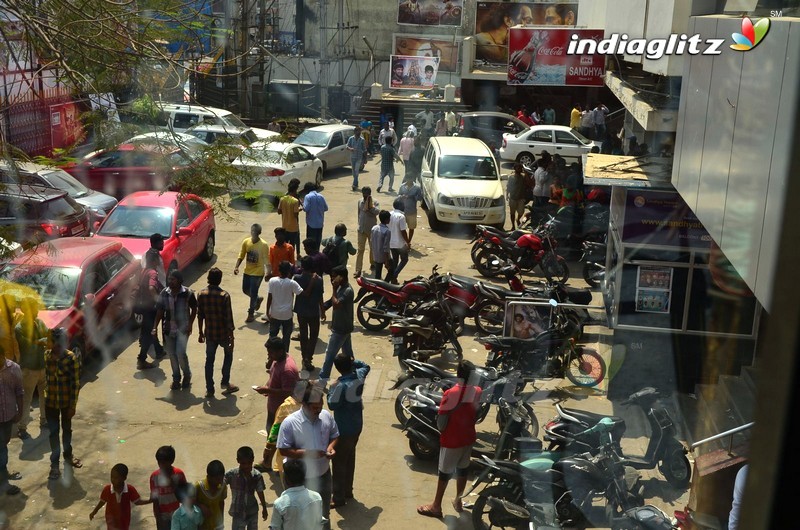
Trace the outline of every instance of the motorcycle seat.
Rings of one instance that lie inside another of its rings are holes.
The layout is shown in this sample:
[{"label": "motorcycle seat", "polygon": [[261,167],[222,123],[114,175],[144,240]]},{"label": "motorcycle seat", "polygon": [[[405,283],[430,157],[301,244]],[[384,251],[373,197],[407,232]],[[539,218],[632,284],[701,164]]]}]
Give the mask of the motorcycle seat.
[{"label": "motorcycle seat", "polygon": [[456,377],[455,374],[447,372],[434,365],[411,359],[405,361],[411,370],[418,372],[427,372],[433,375],[433,377],[440,379],[452,379]]},{"label": "motorcycle seat", "polygon": [[510,297],[517,297],[521,296],[521,293],[508,289],[498,286],[492,284],[482,283],[483,288],[487,291],[496,295],[500,298],[503,299]]},{"label": "motorcycle seat", "polygon": [[608,417],[612,420],[615,425],[625,422],[622,418],[615,416],[609,416],[604,414],[600,414],[579,410],[560,407],[563,412],[577,419],[588,426],[594,426],[602,419]]},{"label": "motorcycle seat", "polygon": [[368,279],[367,283],[379,287],[388,291],[394,292],[398,292],[403,289],[403,285],[395,285],[385,281],[376,279]]},{"label": "motorcycle seat", "polygon": [[475,286],[479,280],[462,276],[450,275],[449,279],[451,283],[465,290],[474,290]]}]

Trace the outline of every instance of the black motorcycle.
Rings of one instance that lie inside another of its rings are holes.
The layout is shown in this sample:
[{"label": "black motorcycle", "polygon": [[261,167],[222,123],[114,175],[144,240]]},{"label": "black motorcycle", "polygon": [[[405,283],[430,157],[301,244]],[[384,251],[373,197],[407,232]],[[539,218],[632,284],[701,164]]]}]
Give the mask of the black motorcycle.
[{"label": "black motorcycle", "polygon": [[[623,456],[625,464],[636,469],[653,469],[657,467],[669,484],[678,489],[686,489],[691,477],[691,467],[686,455],[686,449],[678,439],[675,425],[666,408],[654,406],[660,397],[655,388],[647,387],[629,396],[622,404],[638,406],[646,416],[651,429],[650,438],[644,457]],[[556,404],[557,416],[545,425],[545,439],[551,450],[565,450],[568,446],[577,451],[595,450],[601,443],[600,436],[586,438],[582,433],[605,418],[610,418],[603,415],[563,407]],[[621,418],[613,416],[609,419],[613,422],[612,435],[618,454],[623,455],[619,442],[623,436],[626,428],[625,421]],[[580,439],[575,438],[580,435],[584,436]]]},{"label": "black motorcycle", "polygon": [[605,267],[607,251],[607,246],[606,242],[584,241],[582,245],[582,254],[579,261],[584,264],[582,271],[584,279],[590,287],[595,288],[599,287],[605,276]]}]

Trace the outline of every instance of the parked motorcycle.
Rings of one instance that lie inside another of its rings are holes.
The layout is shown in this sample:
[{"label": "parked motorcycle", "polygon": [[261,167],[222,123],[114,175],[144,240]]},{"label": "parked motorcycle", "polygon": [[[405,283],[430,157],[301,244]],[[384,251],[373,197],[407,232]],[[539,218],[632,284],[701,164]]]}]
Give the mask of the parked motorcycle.
[{"label": "parked motorcycle", "polygon": [[[535,438],[539,429],[538,421],[530,405],[522,401],[511,402],[501,397],[498,401],[497,421],[500,427],[500,435],[494,448],[477,442],[473,445],[472,454],[477,457],[482,455],[505,459],[512,458],[519,453],[521,441]],[[419,459],[431,461],[438,457],[440,448],[440,432],[437,427],[438,408],[441,402],[442,393],[417,387],[414,391],[414,398],[409,405],[409,418],[403,428],[408,439],[411,452]],[[487,402],[480,406],[490,406]]]},{"label": "parked motorcycle", "polygon": [[581,332],[580,327],[573,321],[565,317],[564,313],[558,309],[558,303],[551,299],[550,304],[553,310],[550,328],[530,339],[492,336],[477,339],[488,351],[486,366],[499,367],[507,370],[519,369],[524,379],[566,377],[574,384],[581,387],[594,387],[604,379],[606,374],[606,363],[596,350],[575,343]]},{"label": "parked motorcycle", "polygon": [[360,288],[355,300],[357,304],[357,318],[364,328],[371,331],[380,331],[388,326],[393,318],[402,316],[430,297],[433,289],[433,280],[439,277],[437,272],[438,266],[434,266],[431,276],[427,278],[419,276],[405,282],[401,285],[396,285],[377,279],[359,276],[356,281]]},{"label": "parked motorcycle", "polygon": [[590,287],[595,288],[599,287],[605,276],[605,267],[607,250],[607,246],[606,242],[583,241],[582,246],[582,254],[580,260],[583,264],[583,275],[584,279]]},{"label": "parked motorcycle", "polygon": [[587,202],[581,207],[577,208],[573,205],[562,207],[554,215],[549,217],[539,228],[548,230],[553,238],[557,241],[563,255],[571,259],[576,259],[580,254],[583,241],[604,241],[607,235],[609,227],[609,206],[593,202]]},{"label": "parked motorcycle", "polygon": [[[626,466],[615,452],[608,433],[611,427],[611,422],[601,422],[590,429],[595,433],[604,435],[605,442],[597,454],[585,453],[561,458],[560,453],[544,451],[519,463],[511,461],[500,462],[486,458],[476,461],[486,468],[473,483],[468,493],[485,484],[472,508],[473,527],[480,530],[496,527],[554,529],[565,527],[584,527],[598,523],[602,526],[621,517],[629,510],[643,505],[642,490],[639,473]],[[602,515],[597,515],[593,505],[598,498],[604,498],[606,506]]]},{"label": "parked motorcycle", "polygon": [[680,528],[675,520],[669,518],[668,515],[658,508],[651,505],[644,505],[646,506],[635,507],[628,510],[619,517],[614,517],[610,522],[611,530],[676,530]]},{"label": "parked motorcycle", "polygon": [[[686,455],[687,451],[678,439],[675,425],[666,408],[654,406],[660,397],[655,388],[647,387],[629,396],[626,400],[622,401],[622,405],[634,405],[640,408],[647,418],[651,431],[650,438],[644,457],[624,456],[625,464],[637,469],[653,469],[657,467],[669,484],[678,489],[686,489],[691,477],[691,467]],[[576,435],[595,425],[607,416],[579,410],[566,408],[556,404],[557,416],[545,425],[545,440],[551,450],[564,450],[568,445],[578,450],[595,450],[601,442],[600,437],[576,440]],[[619,443],[626,429],[625,421],[618,417],[611,417],[613,424],[612,436],[617,451],[623,456]]]},{"label": "parked motorcycle", "polygon": [[500,274],[501,264],[510,259],[523,270],[532,271],[538,267],[548,281],[559,281],[563,283],[569,279],[569,268],[564,258],[556,253],[557,242],[551,235],[549,230],[545,229],[534,233],[524,234],[515,240],[503,239],[496,236],[490,237],[473,261],[480,274],[487,277],[495,277]]},{"label": "parked motorcycle", "polygon": [[492,237],[497,237],[515,242],[521,236],[532,232],[532,230],[517,229],[509,231],[502,230],[490,225],[477,225],[475,234],[468,244],[472,244],[470,255],[473,262],[475,262],[476,257],[483,248],[491,244],[489,240]]}]

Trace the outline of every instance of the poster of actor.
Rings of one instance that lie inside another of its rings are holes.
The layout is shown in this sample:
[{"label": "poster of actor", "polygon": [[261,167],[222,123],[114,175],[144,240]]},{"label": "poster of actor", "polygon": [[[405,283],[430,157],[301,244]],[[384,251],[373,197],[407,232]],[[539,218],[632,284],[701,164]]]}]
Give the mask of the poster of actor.
[{"label": "poster of actor", "polygon": [[438,71],[451,72],[455,72],[458,66],[460,37],[456,38],[445,36],[439,36],[396,34],[394,36],[394,54],[399,55],[423,57],[432,57],[439,58],[439,66]]},{"label": "poster of actor", "polygon": [[549,322],[551,309],[545,302],[544,306],[540,300],[535,305],[529,301],[514,300],[507,303],[504,326],[504,336],[525,339],[530,339],[547,330],[550,326]]},{"label": "poster of actor", "polygon": [[603,77],[605,73],[605,56],[598,54],[568,54],[567,50],[572,36],[576,35],[581,39],[589,39],[598,40],[603,38],[603,30],[581,30],[557,28],[538,27],[534,28],[512,28],[509,32],[508,85],[564,86],[603,86]]},{"label": "poster of actor", "polygon": [[390,87],[395,88],[420,89],[431,89],[436,83],[436,78],[439,66],[439,58],[435,57],[427,57],[405,56],[391,55],[391,72]]},{"label": "poster of actor", "polygon": [[508,55],[509,28],[519,25],[527,26],[534,25],[573,26],[577,23],[578,3],[514,3],[495,1],[497,2],[477,2],[474,40],[476,47],[475,59],[493,64],[508,64]]},{"label": "poster of actor", "polygon": [[427,26],[461,26],[463,7],[463,0],[398,0],[398,16],[397,20],[398,24],[420,25]]}]

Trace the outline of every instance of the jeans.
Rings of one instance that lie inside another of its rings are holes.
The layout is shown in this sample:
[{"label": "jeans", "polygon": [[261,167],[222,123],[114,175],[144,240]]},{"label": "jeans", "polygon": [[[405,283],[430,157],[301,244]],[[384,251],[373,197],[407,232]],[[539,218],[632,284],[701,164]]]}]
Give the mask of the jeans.
[{"label": "jeans", "polygon": [[307,225],[306,236],[307,238],[312,239],[316,241],[318,245],[321,245],[323,227],[317,228],[313,228]]},{"label": "jeans", "polygon": [[293,319],[282,320],[270,318],[269,325],[269,337],[272,338],[277,336],[280,330],[282,332],[282,342],[288,355],[293,325]]},{"label": "jeans", "polygon": [[341,435],[338,439],[332,463],[333,480],[332,481],[332,500],[336,503],[340,503],[353,496],[353,490],[354,472],[356,460],[356,447],[359,439],[359,435]]},{"label": "jeans", "polygon": [[370,247],[368,254],[371,269],[373,262],[369,239],[370,241],[370,233],[358,232],[357,251],[355,266],[356,275],[362,272],[363,260],[365,252]]},{"label": "jeans", "polygon": [[154,308],[152,311],[144,311],[142,314],[142,323],[140,329],[140,335],[139,339],[140,349],[139,353],[137,357],[137,361],[142,362],[146,361],[151,344],[154,348],[156,358],[164,356],[164,349],[157,336],[154,336],[151,332],[154,326],[156,312]]},{"label": "jeans", "polygon": [[300,338],[301,357],[304,364],[312,364],[313,356],[319,335],[320,325],[320,316],[309,317],[298,315],[298,322]]},{"label": "jeans", "polygon": [[292,245],[299,260],[301,256],[300,235],[299,230],[298,232],[286,232],[286,242]]},{"label": "jeans", "polygon": [[380,189],[383,185],[384,179],[387,175],[389,178],[389,187],[390,191],[393,187],[394,176],[394,168],[392,168],[385,174],[381,172],[377,188]]},{"label": "jeans", "polygon": [[206,389],[210,392],[214,392],[214,383],[213,376],[216,353],[219,346],[223,347],[223,357],[221,385],[224,387],[230,383],[230,376],[233,354],[233,349],[229,346],[217,341],[206,339],[206,351],[205,374]]},{"label": "jeans", "polygon": [[354,357],[351,339],[351,333],[340,333],[332,330],[325,353],[325,359],[319,375],[319,379],[328,379],[330,375],[331,369],[335,356],[341,351],[352,358]]},{"label": "jeans", "polygon": [[244,293],[250,297],[250,302],[248,310],[248,314],[252,315],[255,311],[258,304],[258,293],[261,283],[263,280],[263,276],[259,275],[257,276],[253,275],[243,274],[242,281],[242,289]]},{"label": "jeans", "polygon": [[231,530],[258,530],[259,514],[257,511],[255,514],[246,515],[244,516],[233,516],[232,521]]},{"label": "jeans", "polygon": [[31,420],[30,408],[32,401],[34,389],[38,389],[39,398],[40,420],[40,425],[44,425],[46,421],[45,419],[44,398],[45,373],[44,369],[38,370],[33,370],[22,367],[23,387],[23,405],[21,417],[18,426],[18,430],[26,430]]},{"label": "jeans", "polygon": [[397,281],[400,273],[408,262],[409,256],[407,248],[399,249],[392,248],[391,251],[392,260],[389,266],[389,271],[387,275],[387,281],[392,280]]},{"label": "jeans", "polygon": [[604,124],[596,124],[595,127],[596,135],[596,140],[601,141],[605,140],[606,132],[606,125]]},{"label": "jeans", "polygon": [[[329,470],[322,475],[318,477],[306,477],[306,486],[309,490],[317,492],[322,497],[322,507],[323,517],[329,521],[330,517],[330,504],[332,492],[332,482],[331,471]],[[323,528],[330,529],[330,524],[329,522],[323,525]]]},{"label": "jeans", "polygon": [[169,357],[172,370],[172,378],[173,382],[181,382],[181,371],[183,371],[183,377],[184,381],[190,381],[192,376],[191,370],[189,365],[187,353],[188,335],[177,331],[175,335],[164,335],[164,345]]},{"label": "jeans", "polygon": [[72,431],[71,424],[72,418],[68,416],[69,409],[65,408],[61,409],[46,407],[45,411],[49,433],[49,442],[51,450],[51,454],[50,459],[51,463],[51,467],[58,467],[60,462],[61,448],[59,437],[59,427],[61,427],[62,433],[63,450],[65,459],[71,459],[72,455]]},{"label": "jeans", "polygon": [[12,430],[12,421],[10,420],[5,422],[0,422],[0,485],[1,487],[8,478],[8,443],[10,442]]},{"label": "jeans", "polygon": [[[384,263],[374,262],[373,263],[372,267],[373,277],[376,279],[381,279],[381,276],[383,271]],[[388,279],[389,273],[389,269],[387,266],[387,281]]]},{"label": "jeans", "polygon": [[359,185],[358,179],[362,162],[362,157],[351,156],[351,162],[352,174],[353,178],[352,187],[357,188]]}]

